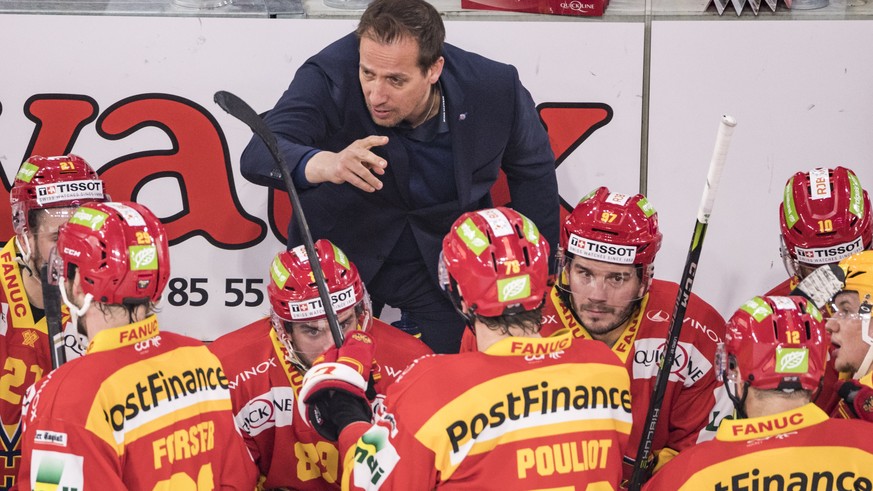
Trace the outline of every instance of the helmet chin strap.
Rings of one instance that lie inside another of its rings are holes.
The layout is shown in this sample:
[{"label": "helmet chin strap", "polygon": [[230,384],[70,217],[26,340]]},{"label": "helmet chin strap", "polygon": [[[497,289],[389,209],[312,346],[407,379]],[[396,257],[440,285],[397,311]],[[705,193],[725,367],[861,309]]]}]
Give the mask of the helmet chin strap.
[{"label": "helmet chin strap", "polygon": [[739,419],[746,419],[748,416],[744,408],[746,398],[748,394],[749,387],[749,383],[745,382],[743,398],[741,400],[736,394],[731,392],[730,388],[731,382],[726,371],[725,371],[722,376],[724,387],[728,394],[729,399],[732,401]]},{"label": "helmet chin strap", "polygon": [[873,337],[870,333],[871,315],[870,295],[868,293],[863,300],[859,312],[861,319],[861,333],[862,339],[868,346],[868,350],[863,360],[853,377],[856,381],[867,374],[873,364]]},{"label": "helmet chin strap", "polygon": [[310,367],[301,359],[294,347],[289,333],[285,331],[284,322],[276,313],[271,310],[271,324],[276,333],[279,340],[285,349],[286,353],[284,357],[286,361],[296,368],[302,373],[306,373]]},{"label": "helmet chin strap", "polygon": [[797,260],[791,256],[789,249],[785,241],[785,237],[780,234],[780,255],[783,261],[783,265],[790,277],[797,276],[798,270]]},{"label": "helmet chin strap", "polygon": [[862,336],[868,345],[868,350],[863,360],[853,377],[856,381],[866,375],[870,370],[873,363],[873,340],[868,333],[870,326],[870,317],[868,313],[866,318],[862,318]]},{"label": "helmet chin strap", "polygon": [[65,285],[66,281],[62,276],[59,280],[59,289],[63,302],[67,307],[71,315],[71,321],[75,326],[79,318],[85,315],[91,305],[93,299],[93,295],[89,293],[85,295],[82,307],[76,306],[73,302],[68,299]]},{"label": "helmet chin strap", "polygon": [[27,269],[32,276],[33,270],[30,266],[30,262],[32,254],[32,249],[26,234],[22,234],[15,237],[18,247],[19,255],[16,256],[15,260],[19,263],[21,267]]}]

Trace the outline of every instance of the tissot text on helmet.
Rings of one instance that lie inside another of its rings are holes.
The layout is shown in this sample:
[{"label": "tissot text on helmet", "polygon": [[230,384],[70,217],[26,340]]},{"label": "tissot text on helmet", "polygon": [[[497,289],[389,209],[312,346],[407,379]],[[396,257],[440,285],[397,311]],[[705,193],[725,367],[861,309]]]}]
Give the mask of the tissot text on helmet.
[{"label": "tissot text on helmet", "polygon": [[800,247],[794,247],[799,260],[805,263],[821,265],[830,263],[841,260],[857,252],[863,251],[863,241],[860,236],[850,242],[828,247],[807,249]]},{"label": "tissot text on helmet", "polygon": [[568,252],[588,258],[619,264],[633,264],[636,254],[637,247],[633,246],[627,246],[603,243],[591,239],[587,239],[571,233],[568,243]]},{"label": "tissot text on helmet", "polygon": [[55,202],[73,200],[88,200],[93,199],[102,200],[104,196],[102,181],[86,180],[75,181],[46,184],[36,186],[36,199],[38,204],[42,205]]},{"label": "tissot text on helmet", "polygon": [[[320,298],[288,303],[292,319],[296,320],[301,319],[306,319],[314,317],[321,316],[325,314],[324,306]],[[330,293],[331,303],[336,311],[352,306],[357,302],[354,291],[354,286],[350,286],[340,291]]]}]

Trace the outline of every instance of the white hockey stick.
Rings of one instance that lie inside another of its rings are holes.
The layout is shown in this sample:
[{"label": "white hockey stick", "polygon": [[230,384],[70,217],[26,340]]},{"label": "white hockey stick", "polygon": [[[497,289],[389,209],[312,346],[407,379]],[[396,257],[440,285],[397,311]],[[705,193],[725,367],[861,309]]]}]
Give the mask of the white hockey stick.
[{"label": "white hockey stick", "polygon": [[683,273],[679,285],[679,289],[672,316],[672,323],[664,350],[662,363],[658,373],[636,457],[632,477],[628,487],[632,491],[638,491],[645,480],[648,461],[669,377],[675,358],[675,354],[702,247],[712,208],[736,122],[732,117],[725,115],[721,119],[704,189],[690,246]]}]

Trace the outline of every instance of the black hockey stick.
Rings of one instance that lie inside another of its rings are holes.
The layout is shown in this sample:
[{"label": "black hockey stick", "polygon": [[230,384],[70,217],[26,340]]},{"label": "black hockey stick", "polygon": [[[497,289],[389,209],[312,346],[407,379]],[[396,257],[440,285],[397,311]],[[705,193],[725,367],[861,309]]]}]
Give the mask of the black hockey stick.
[{"label": "black hockey stick", "polygon": [[344,337],[332,305],[322,269],[315,250],[314,244],[299,198],[288,170],[286,162],[278,147],[278,143],[275,136],[260,116],[249,105],[236,95],[226,91],[219,91],[214,94],[214,101],[229,114],[243,122],[266,144],[283,179],[292,203],[292,213],[296,217],[299,230],[301,234],[321,300],[324,307],[335,346],[339,348],[343,343]]},{"label": "black hockey stick", "polygon": [[[54,370],[66,362],[66,352],[61,310],[61,299],[58,285],[52,284],[48,281],[48,265],[43,265],[40,271],[44,307],[52,366]],[[56,339],[60,339],[60,344],[56,344]]]},{"label": "black hockey stick", "polygon": [[632,477],[628,487],[632,491],[639,491],[644,479],[648,464],[648,457],[650,453],[669,377],[671,373],[680,334],[697,267],[717,188],[726,159],[728,148],[736,122],[731,116],[722,116],[702,198],[698,211],[696,223],[684,269],[679,285],[679,289],[672,316],[672,321],[649,407],[641,438],[637,452]]}]

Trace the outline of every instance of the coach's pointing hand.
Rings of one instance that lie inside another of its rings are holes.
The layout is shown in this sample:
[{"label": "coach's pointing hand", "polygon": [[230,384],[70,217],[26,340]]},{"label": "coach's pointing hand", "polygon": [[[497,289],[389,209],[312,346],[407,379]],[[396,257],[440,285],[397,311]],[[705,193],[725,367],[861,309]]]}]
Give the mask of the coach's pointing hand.
[{"label": "coach's pointing hand", "polygon": [[305,174],[307,180],[312,183],[330,182],[336,184],[348,183],[367,192],[372,192],[382,188],[382,182],[373,174],[384,175],[387,162],[382,158],[370,151],[372,147],[388,144],[388,137],[372,135],[355,141],[338,153],[323,151],[314,155],[306,165]]}]

